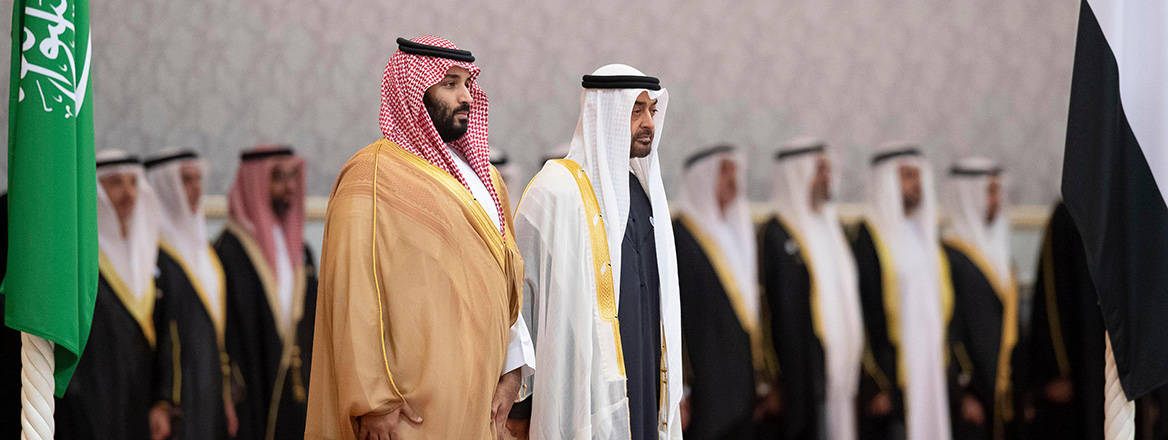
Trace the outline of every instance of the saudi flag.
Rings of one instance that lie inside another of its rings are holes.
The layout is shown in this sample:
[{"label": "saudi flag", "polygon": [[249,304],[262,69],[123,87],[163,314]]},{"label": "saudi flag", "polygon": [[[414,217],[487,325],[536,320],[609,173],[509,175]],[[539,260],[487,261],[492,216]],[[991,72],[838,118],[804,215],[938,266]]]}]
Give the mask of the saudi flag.
[{"label": "saudi flag", "polygon": [[1168,194],[1168,3],[1161,0],[1082,0],[1072,81],[1062,186],[1063,198],[1082,236],[1090,274],[1095,283],[1121,386],[1128,399],[1138,398],[1168,382],[1168,205],[1164,196]]},{"label": "saudi flag", "polygon": [[87,0],[15,0],[12,19],[12,39],[8,137],[9,238],[7,275],[0,290],[5,296],[5,324],[13,329],[38,336],[55,343],[55,394],[62,397],[89,336],[98,279],[98,251],[96,217],[96,188],[90,60],[90,33]]}]

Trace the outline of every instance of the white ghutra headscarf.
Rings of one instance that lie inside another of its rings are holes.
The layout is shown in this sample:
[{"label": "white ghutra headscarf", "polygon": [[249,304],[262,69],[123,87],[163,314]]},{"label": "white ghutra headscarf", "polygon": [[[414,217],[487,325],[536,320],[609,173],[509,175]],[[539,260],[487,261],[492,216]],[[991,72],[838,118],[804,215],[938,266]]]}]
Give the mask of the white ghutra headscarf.
[{"label": "white ghutra headscarf", "polygon": [[206,177],[206,162],[189,149],[167,148],[159,155],[146,161],[146,174],[157,195],[160,204],[162,240],[176,251],[185,264],[193,271],[206,296],[210,314],[219,319],[223,313],[221,299],[221,275],[217,260],[212,254],[207,232],[202,197],[195,209],[191,209],[185,190],[182,173],[183,167],[196,167]]},{"label": "white ghutra headscarf", "polygon": [[745,181],[745,161],[740,153],[732,147],[723,145],[701,151],[688,158],[683,173],[681,193],[677,203],[678,211],[690,217],[702,231],[713,239],[728,264],[747,314],[753,321],[742,324],[756,325],[759,312],[758,272],[757,263],[758,256],[755,235],[748,202],[742,187],[723,215],[717,199],[717,187],[723,161],[732,161],[738,165],[737,176],[740,187]]},{"label": "white ghutra headscarf", "polygon": [[1000,192],[1000,210],[993,221],[987,224],[985,220],[988,197],[987,189],[991,179],[1001,175],[1001,168],[990,159],[979,157],[971,157],[960,160],[953,165],[949,171],[946,206],[949,217],[949,223],[945,233],[946,238],[958,239],[976,248],[989,260],[1001,285],[1009,285],[1012,281],[1010,266],[1009,239],[1009,221],[1005,214],[1006,208],[1004,187]]},{"label": "white ghutra headscarf", "polygon": [[[157,199],[151,186],[144,177],[143,167],[138,157],[117,149],[107,149],[96,152],[96,176],[99,181],[97,188],[97,212],[99,248],[131,293],[139,300],[152,292],[154,273],[158,251],[159,223],[155,215],[159,212]],[[122,235],[121,223],[113,204],[100,181],[104,177],[117,174],[134,174],[137,179],[137,199],[125,229],[126,235]]]}]

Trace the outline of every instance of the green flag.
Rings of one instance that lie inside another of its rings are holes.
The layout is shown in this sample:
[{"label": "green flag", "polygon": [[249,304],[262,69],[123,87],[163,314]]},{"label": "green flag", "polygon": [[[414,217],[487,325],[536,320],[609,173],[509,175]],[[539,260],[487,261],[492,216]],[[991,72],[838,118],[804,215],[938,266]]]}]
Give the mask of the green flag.
[{"label": "green flag", "polygon": [[7,275],[0,290],[5,296],[5,324],[13,329],[36,335],[55,343],[55,394],[62,397],[87,341],[91,325],[98,279],[98,251],[96,217],[96,188],[90,59],[90,36],[88,0],[15,0],[13,12],[8,138],[9,241]]}]

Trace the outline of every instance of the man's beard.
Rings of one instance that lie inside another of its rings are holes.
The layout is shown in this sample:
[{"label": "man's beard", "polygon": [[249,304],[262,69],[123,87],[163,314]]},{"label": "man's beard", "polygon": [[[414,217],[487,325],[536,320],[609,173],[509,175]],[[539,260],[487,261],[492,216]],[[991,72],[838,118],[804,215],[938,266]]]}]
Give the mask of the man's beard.
[{"label": "man's beard", "polygon": [[[653,138],[655,134],[653,130],[649,128],[641,128],[632,137],[630,149],[630,158],[639,158],[648,156],[651,152]],[[636,139],[645,135],[649,135],[649,141],[644,150],[638,151],[638,149],[641,145]]]},{"label": "man's beard", "polygon": [[921,205],[921,201],[919,197],[904,197],[903,202],[903,208],[906,214],[911,215],[915,214],[917,210]]},{"label": "man's beard", "polygon": [[426,95],[423,100],[428,114],[435,128],[444,142],[448,143],[456,141],[464,136],[468,128],[469,122],[460,122],[455,117],[456,111],[466,111],[469,117],[470,105],[465,103],[456,108],[452,109],[443,104],[432,100]]},{"label": "man's beard", "polygon": [[271,200],[271,207],[273,212],[277,218],[282,219],[285,217],[290,210],[290,203],[287,199],[281,198],[277,198]]}]

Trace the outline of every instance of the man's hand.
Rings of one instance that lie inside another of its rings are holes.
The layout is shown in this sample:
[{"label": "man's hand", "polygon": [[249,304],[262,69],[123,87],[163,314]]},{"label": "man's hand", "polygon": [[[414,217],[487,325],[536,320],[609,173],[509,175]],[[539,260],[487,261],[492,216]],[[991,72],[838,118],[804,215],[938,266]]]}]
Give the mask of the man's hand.
[{"label": "man's hand", "polygon": [[396,432],[399,425],[404,419],[411,423],[418,424],[422,423],[422,417],[413,410],[408,403],[404,402],[402,406],[392,411],[381,414],[368,414],[358,418],[358,425],[357,440],[391,440],[397,437]]},{"label": "man's hand", "polygon": [[867,410],[868,414],[872,416],[884,416],[890,414],[892,410],[892,401],[890,395],[885,392],[881,392],[871,399],[872,400],[868,403]]},{"label": "man's hand", "polygon": [[224,397],[224,403],[225,415],[229,437],[233,438],[237,435],[238,429],[238,420],[236,411],[230,395]]},{"label": "man's hand", "polygon": [[683,432],[688,428],[690,421],[690,410],[689,397],[687,396],[681,400],[680,405],[680,416],[682,427]]},{"label": "man's hand", "polygon": [[506,428],[512,437],[518,440],[528,440],[529,438],[530,419],[512,419],[508,418],[506,422]]},{"label": "man's hand", "polygon": [[778,386],[771,386],[766,395],[760,400],[756,404],[753,416],[753,420],[757,422],[772,417],[776,417],[782,412],[782,402],[780,390]]},{"label": "man's hand", "polygon": [[149,421],[151,440],[163,440],[169,438],[171,434],[171,409],[169,404],[165,402],[159,402],[152,407],[149,412]]},{"label": "man's hand", "polygon": [[1066,404],[1070,402],[1073,397],[1073,387],[1071,382],[1066,379],[1057,379],[1047,384],[1045,388],[1045,396],[1048,401],[1058,404]]},{"label": "man's hand", "polygon": [[498,439],[503,439],[504,432],[507,430],[506,425],[507,417],[518,395],[521,382],[521,369],[516,369],[501,376],[492,400],[491,413],[491,419]]},{"label": "man's hand", "polygon": [[962,412],[962,419],[966,422],[976,425],[983,425],[985,421],[985,415],[984,410],[980,402],[974,397],[971,395],[967,394],[963,396],[961,412]]}]

